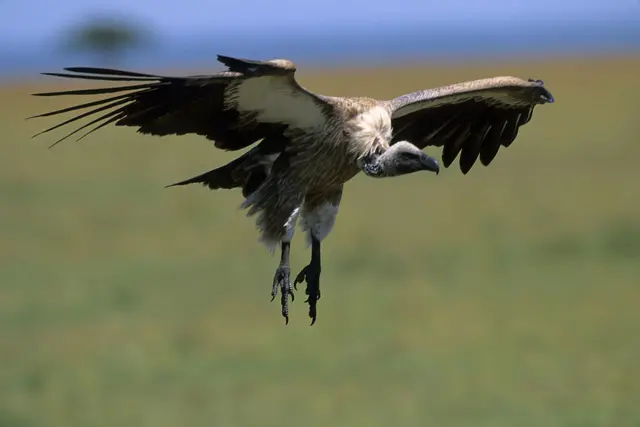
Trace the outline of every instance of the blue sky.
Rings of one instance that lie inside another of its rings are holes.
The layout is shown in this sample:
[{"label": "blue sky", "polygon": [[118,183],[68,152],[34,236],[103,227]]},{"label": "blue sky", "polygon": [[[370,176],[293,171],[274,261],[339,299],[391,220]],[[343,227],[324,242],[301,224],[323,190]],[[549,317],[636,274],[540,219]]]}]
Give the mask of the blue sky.
[{"label": "blue sky", "polygon": [[30,76],[44,69],[58,69],[70,64],[103,65],[96,56],[63,51],[65,31],[93,17],[106,16],[138,21],[152,34],[155,44],[128,54],[120,65],[142,69],[165,66],[210,67],[216,53],[255,58],[290,57],[300,65],[308,61],[359,63],[409,59],[434,61],[492,55],[577,55],[587,52],[640,52],[640,0],[292,0],[0,0],[0,78]]},{"label": "blue sky", "polygon": [[35,44],[90,16],[104,14],[116,14],[143,21],[164,37],[170,38],[188,35],[214,34],[228,31],[234,33],[272,29],[277,25],[284,29],[300,29],[310,32],[331,30],[331,26],[342,27],[352,23],[369,28],[403,25],[410,26],[428,26],[471,24],[475,26],[516,24],[537,25],[562,25],[570,22],[621,21],[637,21],[640,26],[640,0],[541,0],[533,1],[511,0],[245,0],[62,0],[55,1],[38,0],[1,0],[0,5],[0,36],[20,44]]}]

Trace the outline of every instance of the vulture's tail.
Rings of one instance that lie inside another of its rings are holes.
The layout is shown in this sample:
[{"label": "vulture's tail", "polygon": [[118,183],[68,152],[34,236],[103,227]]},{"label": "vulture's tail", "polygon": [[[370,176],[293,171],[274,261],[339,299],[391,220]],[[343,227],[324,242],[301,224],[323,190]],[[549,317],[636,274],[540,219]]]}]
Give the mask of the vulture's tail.
[{"label": "vulture's tail", "polygon": [[267,177],[268,172],[263,165],[249,165],[244,155],[225,165],[191,178],[165,186],[165,188],[176,186],[182,186],[195,183],[199,183],[213,190],[224,189],[242,188],[242,193],[245,198],[257,189]]},{"label": "vulture's tail", "polygon": [[238,187],[240,185],[233,178],[232,174],[233,168],[232,166],[233,162],[213,170],[209,171],[197,176],[178,182],[166,186],[165,188],[176,186],[181,186],[195,183],[199,183],[206,186],[211,189],[230,189]]}]

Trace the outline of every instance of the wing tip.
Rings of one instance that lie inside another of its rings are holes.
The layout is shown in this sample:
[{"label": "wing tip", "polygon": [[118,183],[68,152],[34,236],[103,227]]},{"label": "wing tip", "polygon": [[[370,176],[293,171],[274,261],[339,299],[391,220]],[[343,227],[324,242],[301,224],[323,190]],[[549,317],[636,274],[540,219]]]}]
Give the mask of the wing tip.
[{"label": "wing tip", "polygon": [[540,93],[538,94],[541,104],[550,103],[555,103],[555,99],[548,89],[546,89],[545,84],[543,80],[539,79],[528,78],[526,82],[531,83],[536,87],[541,89]]}]

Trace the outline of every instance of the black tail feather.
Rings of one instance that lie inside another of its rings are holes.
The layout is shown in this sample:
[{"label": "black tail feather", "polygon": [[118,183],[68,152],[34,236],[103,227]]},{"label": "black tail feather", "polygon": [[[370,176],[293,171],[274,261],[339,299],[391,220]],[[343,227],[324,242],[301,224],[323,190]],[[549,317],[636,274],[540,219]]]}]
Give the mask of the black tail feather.
[{"label": "black tail feather", "polygon": [[233,178],[232,171],[235,166],[234,161],[228,164],[213,170],[209,171],[197,176],[178,182],[165,186],[167,188],[177,186],[182,186],[195,183],[199,183],[211,189],[221,189],[219,188],[228,189],[237,187],[240,185]]}]

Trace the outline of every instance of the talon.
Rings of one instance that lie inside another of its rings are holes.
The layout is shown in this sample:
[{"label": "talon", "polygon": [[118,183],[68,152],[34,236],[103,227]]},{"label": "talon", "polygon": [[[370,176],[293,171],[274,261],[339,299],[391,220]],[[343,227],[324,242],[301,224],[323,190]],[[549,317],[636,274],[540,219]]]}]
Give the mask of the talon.
[{"label": "talon", "polygon": [[300,283],[301,283],[306,280],[306,276],[308,268],[308,266],[306,266],[300,271],[296,278],[294,282],[294,286],[297,291],[297,284]]},{"label": "talon", "polygon": [[281,313],[285,320],[285,324],[288,324],[289,320],[289,311],[288,309],[289,295],[291,295],[291,302],[293,302],[295,298],[289,277],[290,277],[290,272],[289,267],[285,265],[281,265],[276,271],[273,284],[271,301],[273,301],[278,292],[278,287],[280,287],[281,299]]},{"label": "talon", "polygon": [[[316,321],[317,316],[316,307],[317,297],[315,301],[310,301],[309,304],[309,311],[308,315],[312,320],[310,326],[312,326]],[[308,298],[311,299],[311,298],[312,297]]]},{"label": "talon", "polygon": [[287,305],[287,301],[285,300],[286,301],[282,301],[282,315],[285,319],[285,325],[287,325],[289,321],[288,309]]},{"label": "talon", "polygon": [[316,266],[308,265],[299,273],[294,283],[306,281],[307,285],[304,293],[309,297],[303,302],[309,304],[309,316],[312,320],[310,326],[315,324],[317,318],[316,305],[320,297],[319,282],[320,271]]},{"label": "talon", "polygon": [[289,324],[289,309],[288,305],[289,301],[289,295],[291,295],[291,300],[292,304],[295,299],[290,278],[289,257],[290,247],[290,243],[286,241],[282,241],[281,244],[282,251],[280,264],[275,273],[272,288],[272,302],[274,299],[278,292],[278,286],[280,287],[281,297],[281,313],[285,320],[285,325]]},{"label": "talon", "polygon": [[315,303],[310,303],[309,310],[309,316],[312,320],[310,326],[314,325],[314,324],[316,321],[317,316],[316,307]]},{"label": "talon", "polygon": [[276,271],[276,273],[274,276],[273,282],[271,295],[272,297],[271,302],[273,302],[273,301],[277,295],[278,291],[279,277],[279,271]]}]

